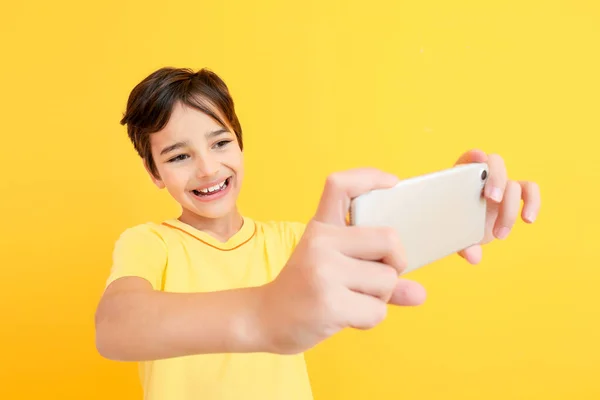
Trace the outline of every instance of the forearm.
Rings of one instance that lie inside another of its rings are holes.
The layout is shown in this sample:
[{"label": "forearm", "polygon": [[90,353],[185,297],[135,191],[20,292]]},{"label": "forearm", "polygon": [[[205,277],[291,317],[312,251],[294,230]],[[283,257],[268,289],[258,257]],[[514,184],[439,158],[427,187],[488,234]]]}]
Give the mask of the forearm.
[{"label": "forearm", "polygon": [[128,361],[140,361],[160,359],[197,354],[255,352],[266,351],[267,346],[260,328],[258,313],[260,306],[259,288],[244,288],[225,291],[206,293],[170,293],[147,290],[116,292],[102,300],[97,313],[97,346],[101,354],[107,358]]}]

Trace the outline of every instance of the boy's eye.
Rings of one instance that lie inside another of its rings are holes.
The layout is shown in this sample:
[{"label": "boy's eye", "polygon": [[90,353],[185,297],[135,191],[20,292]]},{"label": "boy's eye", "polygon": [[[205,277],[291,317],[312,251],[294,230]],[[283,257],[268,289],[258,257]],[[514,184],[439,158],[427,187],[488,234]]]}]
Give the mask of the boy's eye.
[{"label": "boy's eye", "polygon": [[188,157],[186,154],[181,154],[179,155],[174,157],[168,160],[168,162],[172,162],[181,161]]},{"label": "boy's eye", "polygon": [[220,148],[223,147],[232,141],[233,140],[224,140],[217,142],[215,145],[216,148]]}]

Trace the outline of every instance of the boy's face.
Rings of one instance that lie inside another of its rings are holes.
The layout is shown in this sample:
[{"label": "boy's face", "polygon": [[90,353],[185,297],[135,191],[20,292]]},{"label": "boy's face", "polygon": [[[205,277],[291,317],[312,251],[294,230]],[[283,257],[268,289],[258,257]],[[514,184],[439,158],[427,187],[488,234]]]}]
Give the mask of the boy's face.
[{"label": "boy's face", "polygon": [[160,188],[166,188],[171,195],[183,208],[183,216],[191,217],[218,218],[230,216],[236,209],[236,202],[243,178],[243,154],[232,129],[225,129],[210,117],[196,109],[177,103],[166,126],[160,131],[152,134],[150,140],[152,153],[159,175],[159,179],[150,174],[155,184]]}]

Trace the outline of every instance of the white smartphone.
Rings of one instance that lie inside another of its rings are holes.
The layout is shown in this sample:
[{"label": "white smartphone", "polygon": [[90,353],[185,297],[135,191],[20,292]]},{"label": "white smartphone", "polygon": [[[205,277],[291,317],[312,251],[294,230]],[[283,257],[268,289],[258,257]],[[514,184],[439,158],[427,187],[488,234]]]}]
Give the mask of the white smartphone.
[{"label": "white smartphone", "polygon": [[488,167],[485,163],[463,164],[447,169],[403,180],[392,188],[374,190],[354,198],[351,202],[349,217],[349,224],[357,226],[390,226],[398,232],[405,251],[407,265],[404,274],[443,258],[482,241],[485,229],[486,201],[483,195],[483,190],[489,174]]}]

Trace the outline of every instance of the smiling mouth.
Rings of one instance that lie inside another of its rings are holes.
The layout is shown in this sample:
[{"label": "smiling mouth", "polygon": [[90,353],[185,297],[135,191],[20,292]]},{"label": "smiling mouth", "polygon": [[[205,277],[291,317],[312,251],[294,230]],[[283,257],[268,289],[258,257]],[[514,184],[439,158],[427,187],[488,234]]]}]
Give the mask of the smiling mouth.
[{"label": "smiling mouth", "polygon": [[220,184],[205,189],[199,190],[196,189],[192,190],[192,193],[200,197],[208,197],[223,191],[230,185],[231,176],[224,181]]}]

